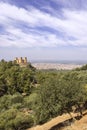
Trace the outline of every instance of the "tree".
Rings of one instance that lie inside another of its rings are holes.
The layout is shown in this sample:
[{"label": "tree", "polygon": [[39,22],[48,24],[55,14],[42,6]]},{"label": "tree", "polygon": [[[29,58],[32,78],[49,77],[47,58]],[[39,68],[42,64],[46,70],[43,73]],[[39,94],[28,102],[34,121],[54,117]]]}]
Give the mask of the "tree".
[{"label": "tree", "polygon": [[35,111],[36,113],[36,118],[37,116],[36,121],[38,123],[44,123],[50,119],[56,116],[61,114],[61,103],[60,105],[58,98],[59,100],[58,96],[59,86],[58,86],[59,84],[57,79],[50,78],[42,84],[39,89],[38,92],[37,102]]},{"label": "tree", "polygon": [[50,78],[41,85],[38,92],[38,101],[37,106],[35,112],[36,110],[36,116],[38,120],[39,118],[38,123],[43,123],[54,117],[64,113],[67,113],[67,111],[70,115],[71,117],[72,107],[72,106],[76,106],[76,107],[82,116],[82,112],[80,106],[80,105],[86,101],[87,99],[87,93],[85,88],[83,82],[81,82],[77,80],[75,80],[74,76],[73,79],[63,77],[60,79],[54,78]]}]

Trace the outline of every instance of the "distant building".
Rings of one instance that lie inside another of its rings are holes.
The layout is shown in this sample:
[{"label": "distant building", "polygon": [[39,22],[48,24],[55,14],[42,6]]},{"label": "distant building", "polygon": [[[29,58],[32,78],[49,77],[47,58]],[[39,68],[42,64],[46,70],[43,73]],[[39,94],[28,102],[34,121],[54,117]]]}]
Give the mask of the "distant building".
[{"label": "distant building", "polygon": [[27,63],[27,57],[21,58],[23,57],[18,58],[17,56],[14,61],[15,62],[20,65],[26,65]]}]

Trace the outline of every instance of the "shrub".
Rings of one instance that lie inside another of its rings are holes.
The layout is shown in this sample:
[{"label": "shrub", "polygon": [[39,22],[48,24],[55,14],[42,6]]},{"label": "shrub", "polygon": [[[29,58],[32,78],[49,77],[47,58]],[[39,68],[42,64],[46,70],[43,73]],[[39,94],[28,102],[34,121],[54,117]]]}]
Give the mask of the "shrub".
[{"label": "shrub", "polygon": [[19,130],[17,129],[23,130],[32,126],[33,126],[34,122],[33,119],[34,118],[29,115],[25,115],[24,113],[20,112],[16,109],[10,109],[6,111],[0,115],[0,130]]}]

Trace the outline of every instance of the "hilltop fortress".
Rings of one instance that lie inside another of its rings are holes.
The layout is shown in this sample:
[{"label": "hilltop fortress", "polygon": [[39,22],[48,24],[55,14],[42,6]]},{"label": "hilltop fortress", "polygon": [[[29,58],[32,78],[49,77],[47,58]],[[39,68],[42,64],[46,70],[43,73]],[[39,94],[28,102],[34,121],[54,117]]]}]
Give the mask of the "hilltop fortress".
[{"label": "hilltop fortress", "polygon": [[17,56],[14,61],[18,64],[21,65],[27,65],[28,64],[27,59],[27,57],[21,58],[23,57],[18,58]]}]

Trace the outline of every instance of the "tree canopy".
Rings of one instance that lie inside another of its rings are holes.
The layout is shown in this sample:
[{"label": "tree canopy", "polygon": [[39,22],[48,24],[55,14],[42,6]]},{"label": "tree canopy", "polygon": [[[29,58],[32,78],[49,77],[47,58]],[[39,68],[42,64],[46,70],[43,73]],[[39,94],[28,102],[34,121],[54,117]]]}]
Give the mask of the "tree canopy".
[{"label": "tree canopy", "polygon": [[[81,116],[83,111],[82,107],[80,106],[87,108],[87,72],[85,69],[81,69],[81,71],[78,71],[78,69],[69,71],[43,71],[37,70],[29,63],[26,67],[22,67],[17,64],[10,61],[8,62],[4,60],[1,60],[0,63],[0,116],[0,130],[16,130],[20,129],[21,130],[30,127],[34,126],[32,125],[42,124],[55,117],[64,113],[68,113],[70,114],[73,110],[73,106],[79,111]],[[86,66],[84,67],[82,68],[86,68]]]}]

